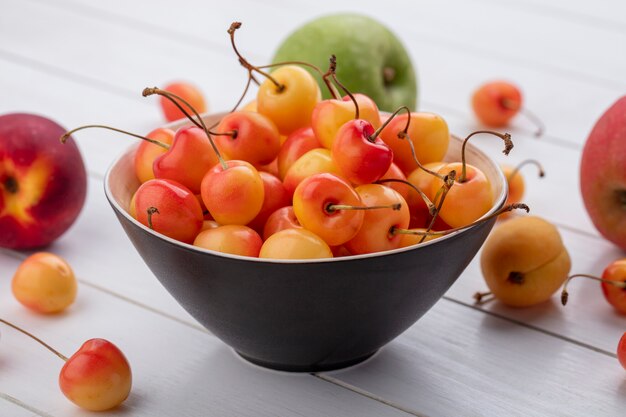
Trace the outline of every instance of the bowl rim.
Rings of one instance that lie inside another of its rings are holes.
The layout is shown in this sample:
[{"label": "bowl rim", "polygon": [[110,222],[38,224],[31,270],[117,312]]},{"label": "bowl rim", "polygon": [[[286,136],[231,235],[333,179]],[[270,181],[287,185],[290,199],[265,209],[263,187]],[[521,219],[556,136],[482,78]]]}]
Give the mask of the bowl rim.
[{"label": "bowl rim", "polygon": [[[144,225],[130,215],[118,202],[114,197],[110,187],[111,174],[115,166],[125,157],[135,150],[140,144],[134,144],[125,149],[108,167],[104,179],[104,189],[106,198],[116,211],[123,215],[130,222],[137,227],[159,239],[187,250],[203,254],[209,254],[220,257],[230,258],[236,260],[253,262],[283,264],[304,264],[317,263],[346,262],[383,256],[387,256],[415,250],[431,245],[438,244],[446,240],[470,231],[482,225],[482,223],[465,228],[440,237],[436,239],[413,245],[379,252],[330,258],[308,259],[278,259],[253,257],[231,254],[216,251],[202,248],[176,240],[155,231]],[[494,213],[505,205],[508,194],[508,183],[502,171],[494,160],[472,143],[467,143],[468,148],[486,160],[496,168],[497,175],[502,185],[502,190],[495,200],[490,210],[478,219],[482,219]],[[176,129],[189,123],[185,121],[180,120],[165,124],[162,128]],[[463,141],[460,137],[450,133],[450,140]],[[215,116],[219,114],[204,113],[201,117]]]}]

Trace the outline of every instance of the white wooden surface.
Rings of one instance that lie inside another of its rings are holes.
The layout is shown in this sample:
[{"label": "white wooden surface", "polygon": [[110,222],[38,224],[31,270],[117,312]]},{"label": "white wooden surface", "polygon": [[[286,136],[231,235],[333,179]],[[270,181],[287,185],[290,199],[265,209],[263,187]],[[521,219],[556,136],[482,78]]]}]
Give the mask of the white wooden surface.
[{"label": "white wooden surface", "polygon": [[[140,97],[142,88],[176,79],[191,79],[202,88],[215,111],[228,109],[239,94],[245,75],[231,53],[225,31],[233,19],[245,22],[238,36],[240,49],[255,62],[266,62],[284,35],[315,15],[338,10],[356,10],[372,15],[389,25],[404,40],[417,66],[421,85],[420,108],[441,113],[459,135],[477,127],[468,105],[471,91],[482,81],[496,77],[511,79],[523,87],[528,107],[543,118],[548,130],[540,141],[532,137],[533,127],[520,117],[510,130],[517,142],[509,163],[532,156],[543,160],[548,176],[542,181],[527,173],[527,199],[534,212],[558,224],[576,272],[600,273],[607,263],[625,255],[598,235],[586,215],[578,189],[578,168],[581,148],[596,118],[626,90],[626,4],[621,1],[460,0],[361,2],[249,1],[110,0],[106,2],[71,0],[0,0],[0,113],[23,111],[42,113],[69,127],[97,121],[144,133],[162,122],[155,100]],[[27,312],[10,296],[10,278],[25,253],[0,251],[0,316],[19,323],[69,355],[88,337],[106,337],[118,344],[131,360],[135,378],[132,395],[122,408],[102,415],[251,416],[390,416],[394,415],[461,416],[620,416],[626,408],[626,373],[613,357],[617,341],[626,328],[626,318],[611,311],[594,282],[573,282],[570,307],[563,309],[556,299],[532,309],[509,309],[496,302],[478,308],[472,305],[472,293],[485,287],[475,260],[448,293],[424,318],[366,363],[346,370],[316,375],[293,375],[264,370],[241,361],[222,343],[199,326],[158,283],[130,245],[103,196],[102,177],[111,160],[130,143],[124,138],[96,132],[77,136],[90,174],[88,201],[76,225],[48,249],[69,259],[81,282],[78,302],[63,316],[43,317]],[[11,329],[0,329],[0,416],[62,416],[85,415],[62,396],[55,383],[61,365],[56,358]],[[497,143],[479,139],[478,144],[496,159],[502,160]]]}]

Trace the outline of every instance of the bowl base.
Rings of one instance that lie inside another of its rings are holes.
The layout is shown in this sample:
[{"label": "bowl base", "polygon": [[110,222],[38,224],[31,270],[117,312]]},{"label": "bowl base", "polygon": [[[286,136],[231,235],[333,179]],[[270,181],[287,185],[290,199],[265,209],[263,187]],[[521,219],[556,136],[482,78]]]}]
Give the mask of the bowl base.
[{"label": "bowl base", "polygon": [[298,365],[288,364],[269,362],[250,357],[240,352],[235,351],[238,355],[247,361],[259,366],[275,370],[291,372],[308,372],[306,373],[329,371],[336,370],[352,366],[362,362],[374,355],[378,351],[376,350],[372,352],[360,357],[346,361],[330,363],[320,363],[305,365]]}]

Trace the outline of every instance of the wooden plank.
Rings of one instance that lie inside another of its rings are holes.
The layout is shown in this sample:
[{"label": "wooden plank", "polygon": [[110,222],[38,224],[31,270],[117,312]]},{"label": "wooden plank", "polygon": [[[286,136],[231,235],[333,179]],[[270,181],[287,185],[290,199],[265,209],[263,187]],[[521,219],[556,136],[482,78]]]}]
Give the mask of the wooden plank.
[{"label": "wooden plank", "polygon": [[[359,415],[402,416],[406,413],[346,389],[341,389],[309,374],[292,374],[269,371],[248,364],[238,357],[225,345],[209,334],[188,328],[84,285],[80,287],[77,303],[64,314],[52,316],[38,316],[25,310],[11,296],[9,279],[0,280],[0,316],[23,326],[69,356],[86,340],[93,337],[105,338],[118,345],[128,358],[133,371],[133,389],[129,398],[118,411],[99,415],[117,415],[121,412],[138,416],[175,415],[179,417],[205,415],[234,416],[274,416],[278,415],[337,416]],[[64,398],[57,385],[58,373],[63,363],[42,347],[13,330],[2,328],[2,376],[0,380],[0,391],[19,399],[30,406],[47,412],[54,416],[84,416],[85,412],[77,408]],[[0,276],[10,276],[19,262],[0,253]]]},{"label": "wooden plank", "polygon": [[18,399],[2,393],[0,393],[0,415],[4,416],[17,417],[32,417],[36,416],[45,417],[51,417],[50,415],[41,410],[38,410],[24,403]]},{"label": "wooden plank", "polygon": [[616,416],[621,415],[626,404],[624,370],[615,359],[528,329],[522,329],[506,321],[445,301],[440,301],[420,321],[369,361],[344,371],[328,374],[345,384],[354,385],[409,408],[416,409],[430,417],[441,416]]}]

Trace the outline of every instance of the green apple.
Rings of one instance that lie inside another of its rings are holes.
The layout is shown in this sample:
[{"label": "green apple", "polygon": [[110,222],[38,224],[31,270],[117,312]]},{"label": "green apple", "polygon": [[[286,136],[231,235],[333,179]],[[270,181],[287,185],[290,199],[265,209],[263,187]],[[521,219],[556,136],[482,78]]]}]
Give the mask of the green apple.
[{"label": "green apple", "polygon": [[[407,52],[402,44],[394,34],[379,22],[371,18],[361,15],[346,13],[320,17],[306,24],[287,37],[280,46],[273,59],[273,63],[291,61],[306,61],[317,66],[324,72],[328,69],[330,56],[334,54],[337,58],[337,78],[352,92],[365,94],[374,100],[381,110],[392,111],[403,105],[415,110],[417,98],[417,83],[416,74]],[[331,97],[319,74],[310,71],[317,78],[325,98]]]}]

